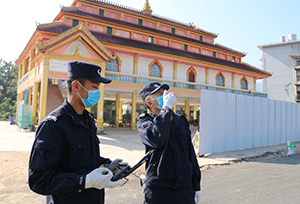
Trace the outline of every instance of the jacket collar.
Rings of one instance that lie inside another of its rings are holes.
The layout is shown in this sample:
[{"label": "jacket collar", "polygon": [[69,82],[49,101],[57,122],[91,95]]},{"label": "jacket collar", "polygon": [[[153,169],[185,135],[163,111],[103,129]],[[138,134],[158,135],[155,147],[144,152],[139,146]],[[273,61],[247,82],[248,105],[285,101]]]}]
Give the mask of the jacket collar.
[{"label": "jacket collar", "polygon": [[[67,99],[66,99],[63,104],[63,107],[67,114],[72,118],[74,125],[80,125],[86,127],[84,128],[88,128],[88,126],[87,126],[80,120],[79,116],[72,106],[68,103]],[[83,113],[86,119],[89,119],[90,118],[90,115],[89,115],[87,110],[85,108],[83,112]],[[89,121],[91,120],[87,120]]]}]

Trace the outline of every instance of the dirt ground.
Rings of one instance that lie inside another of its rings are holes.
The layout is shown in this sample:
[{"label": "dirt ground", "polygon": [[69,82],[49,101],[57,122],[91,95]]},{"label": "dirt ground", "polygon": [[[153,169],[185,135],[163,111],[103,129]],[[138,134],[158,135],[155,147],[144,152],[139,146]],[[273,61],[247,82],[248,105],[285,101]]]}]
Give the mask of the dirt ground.
[{"label": "dirt ground", "polygon": [[0,167],[1,165],[0,172],[0,203],[11,204],[35,204],[46,203],[46,198],[33,192],[29,189],[27,180],[28,176],[28,164],[30,151],[6,151],[4,152],[0,151]]}]

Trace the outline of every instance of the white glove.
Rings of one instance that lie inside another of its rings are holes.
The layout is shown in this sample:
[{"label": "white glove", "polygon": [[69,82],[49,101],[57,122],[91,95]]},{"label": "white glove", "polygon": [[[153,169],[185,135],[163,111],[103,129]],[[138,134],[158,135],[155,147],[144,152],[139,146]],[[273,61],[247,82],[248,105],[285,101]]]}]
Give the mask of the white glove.
[{"label": "white glove", "polygon": [[90,188],[96,188],[100,190],[106,187],[113,188],[111,187],[115,187],[123,181],[121,180],[119,180],[114,182],[110,181],[113,175],[111,171],[109,169],[102,167],[101,167],[93,170],[93,171],[86,175],[85,189]]},{"label": "white glove", "polygon": [[172,93],[167,94],[167,90],[164,90],[163,99],[163,106],[165,106],[171,109],[177,104],[177,100],[174,94]]},{"label": "white glove", "polygon": [[200,200],[201,196],[200,191],[195,191],[195,196],[194,201],[195,199],[195,204],[199,204],[200,202]]}]

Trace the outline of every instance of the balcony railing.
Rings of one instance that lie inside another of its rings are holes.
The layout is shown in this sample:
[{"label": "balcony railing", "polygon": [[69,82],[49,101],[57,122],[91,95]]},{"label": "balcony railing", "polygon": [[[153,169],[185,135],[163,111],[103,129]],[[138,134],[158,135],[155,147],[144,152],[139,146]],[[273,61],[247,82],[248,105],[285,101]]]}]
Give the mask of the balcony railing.
[{"label": "balcony railing", "polygon": [[148,84],[154,82],[158,82],[162,84],[166,84],[174,88],[178,88],[190,90],[201,91],[199,90],[204,89],[216,91],[226,92],[251,96],[266,98],[267,98],[267,94],[266,93],[258,92],[251,92],[248,90],[244,90],[225,87],[207,85],[205,84],[198,84],[190,82],[182,82],[173,80],[161,79],[162,78],[149,77],[134,75],[125,74],[116,72],[111,72],[105,71],[106,78],[113,80],[112,81],[118,82],[133,83],[143,85]]}]

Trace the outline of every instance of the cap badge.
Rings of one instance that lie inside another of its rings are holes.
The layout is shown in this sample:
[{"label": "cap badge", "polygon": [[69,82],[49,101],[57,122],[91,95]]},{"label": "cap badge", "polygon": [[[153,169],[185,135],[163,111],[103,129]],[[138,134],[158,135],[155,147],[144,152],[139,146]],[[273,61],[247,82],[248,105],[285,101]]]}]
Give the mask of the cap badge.
[{"label": "cap badge", "polygon": [[99,76],[101,76],[100,73],[100,69],[97,70],[99,71],[97,71]]},{"label": "cap badge", "polygon": [[154,84],[154,87],[159,87],[159,85],[158,84]]}]

